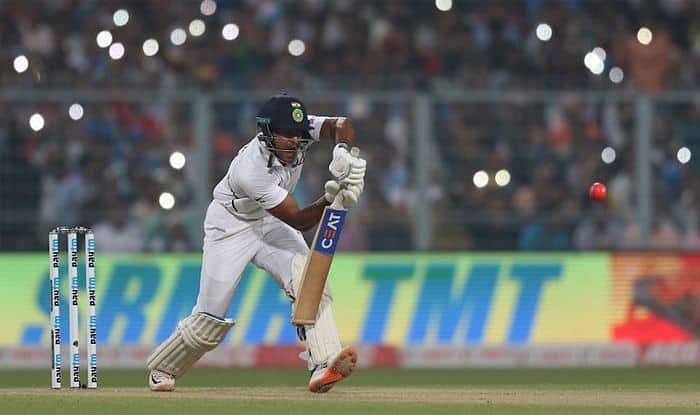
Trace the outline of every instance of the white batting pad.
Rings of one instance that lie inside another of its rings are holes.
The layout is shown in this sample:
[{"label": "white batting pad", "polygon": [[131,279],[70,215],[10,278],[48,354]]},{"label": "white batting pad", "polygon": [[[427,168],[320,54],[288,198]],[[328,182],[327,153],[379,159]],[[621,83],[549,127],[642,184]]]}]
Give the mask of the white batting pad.
[{"label": "white batting pad", "polygon": [[147,360],[147,366],[150,370],[157,369],[177,377],[181,376],[208,351],[214,349],[224,338],[228,331],[235,323],[232,319],[221,319],[206,313],[196,313],[180,321],[175,332],[156,349]]},{"label": "white batting pad", "polygon": [[[305,345],[310,358],[309,361],[311,366],[325,365],[330,357],[335,355],[341,350],[341,346],[331,306],[332,300],[329,288],[326,286],[320,303],[315,325],[304,326]],[[306,256],[298,254],[292,259],[292,269],[294,296],[296,298],[296,290],[300,284],[304,267],[306,260]]]},{"label": "white batting pad", "polygon": [[311,326],[305,326],[306,346],[309,353],[311,362],[315,365],[323,365],[327,363],[328,359],[335,355],[341,350],[341,346],[331,306],[331,298],[324,293],[319,307],[319,311],[315,325]]}]

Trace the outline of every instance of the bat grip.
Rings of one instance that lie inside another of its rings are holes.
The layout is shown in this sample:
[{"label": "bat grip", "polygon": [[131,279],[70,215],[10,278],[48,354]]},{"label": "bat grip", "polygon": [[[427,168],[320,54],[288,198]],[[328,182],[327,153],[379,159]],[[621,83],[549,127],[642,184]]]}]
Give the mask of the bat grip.
[{"label": "bat grip", "polygon": [[333,200],[330,206],[331,209],[340,210],[346,210],[344,206],[338,201],[338,197],[336,196]]}]

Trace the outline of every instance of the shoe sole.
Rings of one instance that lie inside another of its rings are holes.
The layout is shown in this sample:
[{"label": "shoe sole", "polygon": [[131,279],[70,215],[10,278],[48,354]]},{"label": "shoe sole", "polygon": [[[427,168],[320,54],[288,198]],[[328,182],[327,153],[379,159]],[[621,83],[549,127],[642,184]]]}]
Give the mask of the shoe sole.
[{"label": "shoe sole", "polygon": [[323,393],[327,392],[333,387],[335,383],[348,377],[353,373],[357,365],[357,351],[352,347],[348,347],[343,349],[329,367],[323,377],[318,379],[309,385],[309,391],[316,393]]},{"label": "shoe sole", "polygon": [[154,392],[170,392],[174,391],[175,388],[174,387],[166,388],[162,388],[162,389],[155,387],[151,387],[150,390]]}]

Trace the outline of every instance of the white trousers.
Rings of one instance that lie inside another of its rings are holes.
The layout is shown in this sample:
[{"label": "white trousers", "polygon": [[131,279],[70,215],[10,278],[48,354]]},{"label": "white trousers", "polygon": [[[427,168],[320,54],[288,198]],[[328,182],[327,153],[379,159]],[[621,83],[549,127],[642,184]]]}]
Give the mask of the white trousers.
[{"label": "white trousers", "polygon": [[236,316],[225,316],[236,290],[245,267],[251,262],[274,277],[280,287],[288,294],[292,294],[290,286],[292,278],[292,260],[295,254],[307,255],[309,251],[302,233],[271,215],[255,221],[243,221],[235,217],[214,200],[208,207],[204,224],[205,236],[204,241],[199,293],[193,313],[206,312],[222,318]]},{"label": "white trousers", "polygon": [[[234,216],[218,203],[214,201],[209,206],[204,223],[205,233],[199,294],[192,314],[203,312],[222,318],[233,317],[225,315],[234,296],[245,267],[251,262],[274,277],[279,286],[290,297],[296,297],[295,287],[299,284],[304,265],[299,263],[308,253],[309,249],[301,233],[273,216],[267,216],[257,221],[243,221]],[[331,307],[332,298],[327,288],[322,298],[316,322],[313,326],[307,326],[297,332],[306,345],[308,365],[310,369],[326,363],[342,349]]]}]

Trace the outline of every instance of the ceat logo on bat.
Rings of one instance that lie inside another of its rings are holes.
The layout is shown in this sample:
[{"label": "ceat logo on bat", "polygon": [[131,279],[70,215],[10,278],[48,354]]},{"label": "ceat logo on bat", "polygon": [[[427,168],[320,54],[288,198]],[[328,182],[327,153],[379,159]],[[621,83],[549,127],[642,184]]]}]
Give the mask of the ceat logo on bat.
[{"label": "ceat logo on bat", "polygon": [[321,253],[329,255],[333,255],[335,252],[337,244],[344,222],[346,211],[342,210],[327,209],[322,220],[318,236],[316,240],[315,250]]}]

